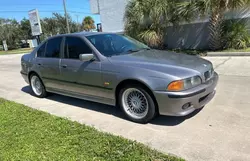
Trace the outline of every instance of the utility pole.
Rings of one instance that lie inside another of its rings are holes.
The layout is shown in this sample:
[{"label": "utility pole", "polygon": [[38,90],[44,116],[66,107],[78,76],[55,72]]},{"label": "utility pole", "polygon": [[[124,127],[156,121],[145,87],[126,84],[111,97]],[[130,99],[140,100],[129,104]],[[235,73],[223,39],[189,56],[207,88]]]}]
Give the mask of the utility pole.
[{"label": "utility pole", "polygon": [[67,28],[68,33],[70,33],[70,30],[68,20],[66,8],[66,5],[65,0],[63,0],[64,9],[66,22]]},{"label": "utility pole", "polygon": [[78,20],[78,16],[80,15],[75,15],[77,18],[77,25],[78,33],[80,30],[80,26]]}]

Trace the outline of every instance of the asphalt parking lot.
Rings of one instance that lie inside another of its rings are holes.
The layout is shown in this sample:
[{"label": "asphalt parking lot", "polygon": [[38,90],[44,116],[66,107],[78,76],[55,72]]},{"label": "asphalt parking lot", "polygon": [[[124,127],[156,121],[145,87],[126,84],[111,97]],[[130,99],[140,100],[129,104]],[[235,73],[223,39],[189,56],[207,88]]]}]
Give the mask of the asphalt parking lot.
[{"label": "asphalt parking lot", "polygon": [[250,160],[250,57],[205,57],[213,62],[215,69],[220,75],[219,83],[217,87],[217,93],[214,99],[206,106],[201,110],[187,117],[173,117],[161,116],[150,123],[145,125],[137,124],[126,120],[118,108],[68,97],[57,95],[52,95],[44,99],[38,99],[30,94],[30,89],[24,81],[20,74],[20,61],[21,55],[4,55],[0,57],[0,97],[15,101],[29,106],[36,109],[48,112],[55,115],[65,117],[94,127],[100,130],[122,136],[134,140],[136,140],[164,152],[174,154],[189,160],[204,160],[219,161],[223,160],[238,161],[243,161]]}]

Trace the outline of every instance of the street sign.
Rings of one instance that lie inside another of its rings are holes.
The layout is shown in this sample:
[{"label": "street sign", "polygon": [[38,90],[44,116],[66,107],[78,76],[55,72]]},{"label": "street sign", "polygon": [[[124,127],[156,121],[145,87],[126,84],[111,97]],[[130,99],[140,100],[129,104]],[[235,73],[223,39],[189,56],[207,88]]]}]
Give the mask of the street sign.
[{"label": "street sign", "polygon": [[38,11],[39,10],[35,9],[33,10],[32,10],[28,12],[30,24],[31,26],[32,34],[33,36],[37,36],[41,34],[42,32],[40,21],[40,17],[39,16]]}]

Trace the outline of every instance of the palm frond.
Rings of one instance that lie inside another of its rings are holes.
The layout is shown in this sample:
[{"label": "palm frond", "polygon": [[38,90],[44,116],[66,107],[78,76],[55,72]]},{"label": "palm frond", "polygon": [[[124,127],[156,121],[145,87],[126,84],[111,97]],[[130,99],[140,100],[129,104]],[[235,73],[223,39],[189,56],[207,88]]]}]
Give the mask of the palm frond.
[{"label": "palm frond", "polygon": [[83,30],[88,31],[89,31],[96,28],[94,22],[95,24],[95,22],[91,16],[87,16],[83,19],[82,26]]},{"label": "palm frond", "polygon": [[[125,32],[129,35],[135,38],[142,40],[148,44],[155,46],[160,46],[163,41],[158,39],[163,39],[162,35],[164,35],[162,33],[166,31],[167,25],[169,24],[170,16],[171,15],[169,11],[170,7],[168,5],[170,1],[173,3],[173,1],[169,0],[131,0],[126,7],[124,19],[125,23]],[[152,40],[148,39],[152,37]]]},{"label": "palm frond", "polygon": [[188,0],[190,1],[186,1],[177,3],[176,12],[183,17],[184,20],[189,21],[193,20],[199,17],[204,17],[211,13],[211,8],[213,8],[214,2],[213,0]]},{"label": "palm frond", "polygon": [[161,35],[155,31],[153,30],[144,30],[146,31],[142,31],[139,35],[139,37],[147,43],[147,45],[151,46],[152,47],[158,47],[162,40],[162,35]]},{"label": "palm frond", "polygon": [[248,47],[250,44],[250,38],[249,29],[247,26],[247,21],[243,20],[225,20],[223,23],[223,32],[222,36],[224,43],[225,48],[232,48],[239,49]]},{"label": "palm frond", "polygon": [[250,0],[228,0],[228,4],[227,8],[230,10],[233,10],[238,9],[242,7],[250,7]]}]

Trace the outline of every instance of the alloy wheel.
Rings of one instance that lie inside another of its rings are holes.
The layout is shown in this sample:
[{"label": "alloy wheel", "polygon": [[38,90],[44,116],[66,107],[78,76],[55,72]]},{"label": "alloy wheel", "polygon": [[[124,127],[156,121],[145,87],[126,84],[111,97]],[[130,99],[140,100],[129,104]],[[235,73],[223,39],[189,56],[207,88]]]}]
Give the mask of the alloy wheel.
[{"label": "alloy wheel", "polygon": [[31,82],[31,86],[34,93],[39,96],[42,94],[42,84],[39,78],[35,75],[33,77],[32,75]]},{"label": "alloy wheel", "polygon": [[147,114],[149,109],[149,106],[148,101],[145,95],[139,90],[135,88],[129,88],[125,90],[122,95],[122,105],[124,109],[125,112],[131,117],[135,119],[140,119],[144,118]]}]

